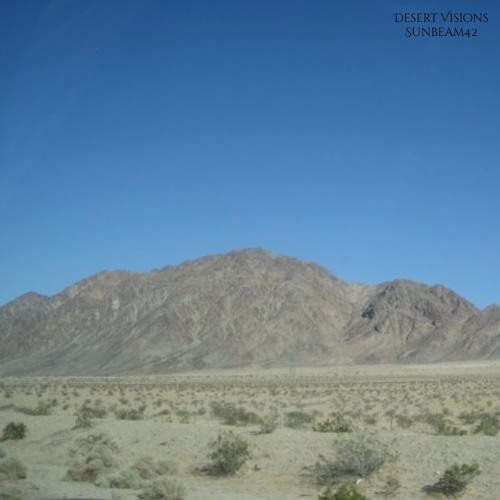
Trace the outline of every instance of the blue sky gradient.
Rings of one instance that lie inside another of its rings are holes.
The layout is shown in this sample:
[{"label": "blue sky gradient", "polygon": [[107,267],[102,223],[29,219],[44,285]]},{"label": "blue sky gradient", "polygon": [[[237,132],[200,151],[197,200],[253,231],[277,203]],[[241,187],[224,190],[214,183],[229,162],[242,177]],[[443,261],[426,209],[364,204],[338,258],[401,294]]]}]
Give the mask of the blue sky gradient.
[{"label": "blue sky gradient", "polygon": [[[135,1],[123,0],[1,0],[0,5],[0,264],[0,305],[30,290],[50,295],[93,273],[118,269],[145,271],[236,248],[257,247],[319,263],[341,278],[370,284],[400,278],[448,286],[480,307],[500,302],[500,90],[500,5],[494,0],[198,0]],[[476,38],[404,38],[404,25],[394,23],[393,12],[448,12],[488,12],[489,23],[451,26],[479,29]]]}]

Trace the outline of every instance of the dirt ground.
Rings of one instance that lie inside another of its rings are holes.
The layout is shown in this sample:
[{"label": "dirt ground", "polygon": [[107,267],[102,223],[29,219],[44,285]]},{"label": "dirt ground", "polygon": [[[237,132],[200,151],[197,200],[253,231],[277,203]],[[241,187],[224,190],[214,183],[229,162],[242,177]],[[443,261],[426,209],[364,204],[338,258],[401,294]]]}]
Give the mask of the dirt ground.
[{"label": "dirt ground", "polygon": [[[144,456],[150,461],[169,460],[175,467],[175,476],[185,486],[185,500],[273,500],[316,499],[326,486],[319,482],[316,465],[321,454],[328,463],[334,463],[345,444],[368,436],[384,454],[385,461],[379,469],[365,477],[355,475],[339,482],[357,483],[358,490],[368,498],[420,499],[431,498],[422,488],[437,481],[445,470],[455,464],[477,464],[481,472],[467,486],[461,498],[492,500],[500,498],[500,426],[496,435],[500,406],[500,362],[408,366],[371,366],[204,372],[164,376],[130,377],[7,377],[0,380],[0,433],[9,422],[24,423],[28,431],[23,439],[10,439],[0,443],[7,457],[15,456],[26,466],[27,478],[0,481],[0,499],[136,499],[143,488],[104,487],[85,481],[67,480],[65,476],[83,439],[96,434],[104,434],[118,446],[113,450],[114,466],[101,477],[127,469]],[[251,457],[235,475],[223,477],[206,474],[211,444],[222,432],[232,431],[248,443]],[[89,408],[91,416],[83,422],[76,417],[86,414],[82,408]],[[319,432],[322,423],[330,432]]]}]

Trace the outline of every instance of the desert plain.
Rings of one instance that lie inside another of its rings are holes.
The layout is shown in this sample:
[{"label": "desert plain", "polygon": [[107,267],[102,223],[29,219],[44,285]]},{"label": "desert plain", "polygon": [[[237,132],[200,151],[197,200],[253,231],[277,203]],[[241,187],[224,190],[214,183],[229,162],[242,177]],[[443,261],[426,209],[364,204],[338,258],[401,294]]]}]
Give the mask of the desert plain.
[{"label": "desert plain", "polygon": [[[479,474],[469,480],[459,496],[464,499],[493,500],[500,498],[500,361],[412,365],[380,365],[211,371],[151,376],[95,377],[5,377],[0,379],[0,433],[9,423],[24,424],[26,433],[22,439],[5,439],[0,444],[2,459],[15,456],[25,469],[18,479],[0,471],[0,499],[44,500],[69,498],[116,499],[154,498],[147,485],[162,477],[168,477],[170,496],[156,498],[196,500],[275,500],[318,499],[330,484],[333,493],[343,484],[353,484],[365,498],[423,499],[439,498],[441,494],[427,492],[453,464],[477,465]],[[248,448],[243,465],[233,473],[215,473],[214,454],[219,436],[236,438]],[[371,450],[366,459],[376,464],[338,478],[336,465],[347,450],[354,451],[355,462],[365,442]],[[110,446],[97,462],[92,444],[98,442]]]}]

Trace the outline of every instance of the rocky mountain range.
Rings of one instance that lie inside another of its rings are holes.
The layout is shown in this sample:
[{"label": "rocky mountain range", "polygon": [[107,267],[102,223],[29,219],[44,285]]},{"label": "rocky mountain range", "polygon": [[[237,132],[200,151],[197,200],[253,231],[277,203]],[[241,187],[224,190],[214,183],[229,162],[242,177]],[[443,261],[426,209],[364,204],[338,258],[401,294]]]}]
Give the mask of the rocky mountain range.
[{"label": "rocky mountain range", "polygon": [[166,373],[175,371],[249,366],[262,367],[305,365],[311,366],[358,363],[393,363],[488,359],[500,358],[500,306],[494,305],[482,311],[452,291],[440,285],[430,286],[406,280],[397,280],[375,285],[352,284],[339,279],[320,266],[258,249],[248,249],[207,257],[147,273],[105,272],[92,276],[51,297],[29,292],[0,308],[0,375],[29,374],[72,374],[79,375],[145,373]]}]

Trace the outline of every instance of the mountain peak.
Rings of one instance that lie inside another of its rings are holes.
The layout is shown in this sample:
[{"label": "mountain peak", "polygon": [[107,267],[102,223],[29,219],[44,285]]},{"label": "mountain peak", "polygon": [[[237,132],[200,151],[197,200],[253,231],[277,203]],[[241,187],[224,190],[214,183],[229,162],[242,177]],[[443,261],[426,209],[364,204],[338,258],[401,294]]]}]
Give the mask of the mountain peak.
[{"label": "mountain peak", "polygon": [[490,357],[500,352],[500,339],[491,333],[499,320],[497,313],[478,311],[473,305],[441,285],[430,286],[406,280],[395,280],[374,286],[354,285],[338,279],[320,265],[272,253],[260,248],[246,248],[202,258],[143,274],[121,271],[100,273],[80,281],[51,298],[28,293],[0,309],[0,374],[33,373],[83,374],[151,373],[192,369],[249,366],[287,366],[292,358],[296,364],[318,365],[341,363],[428,361]]}]

